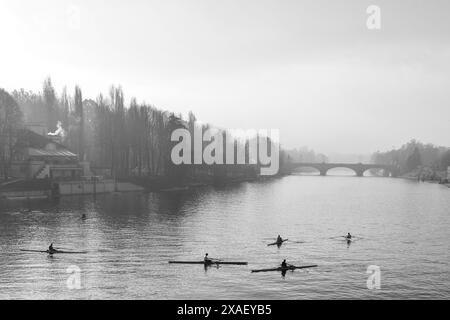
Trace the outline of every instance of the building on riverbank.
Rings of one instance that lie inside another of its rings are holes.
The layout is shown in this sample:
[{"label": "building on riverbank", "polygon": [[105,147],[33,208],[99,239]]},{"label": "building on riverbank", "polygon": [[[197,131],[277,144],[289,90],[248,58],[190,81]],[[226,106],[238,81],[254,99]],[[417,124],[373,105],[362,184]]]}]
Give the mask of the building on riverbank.
[{"label": "building on riverbank", "polygon": [[12,200],[31,199],[42,199],[67,195],[80,195],[115,192],[141,191],[145,188],[126,182],[118,182],[111,178],[111,172],[109,168],[95,168],[95,175],[91,172],[90,163],[86,161],[80,161],[79,156],[64,145],[61,136],[57,134],[48,134],[45,125],[37,123],[27,126],[18,133],[15,150],[10,169],[10,181],[3,182],[0,186],[0,198]]},{"label": "building on riverbank", "polygon": [[45,136],[37,133],[33,130],[27,129],[23,129],[19,134],[15,152],[11,166],[11,178],[31,180],[34,179],[78,179],[89,174],[89,166],[79,161],[78,155],[71,151],[61,143],[60,137],[54,136]]}]

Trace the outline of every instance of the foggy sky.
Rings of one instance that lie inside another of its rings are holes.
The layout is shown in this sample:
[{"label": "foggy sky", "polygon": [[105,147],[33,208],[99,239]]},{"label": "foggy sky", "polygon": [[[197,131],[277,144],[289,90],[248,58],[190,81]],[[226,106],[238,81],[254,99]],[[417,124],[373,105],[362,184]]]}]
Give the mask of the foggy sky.
[{"label": "foggy sky", "polygon": [[[72,93],[74,84],[80,84],[84,97],[95,98],[100,92],[107,93],[109,86],[122,84],[127,100],[133,96],[161,108],[185,114],[191,109],[199,120],[225,128],[279,128],[281,141],[285,147],[309,146],[319,152],[364,153],[396,147],[413,138],[440,145],[450,145],[450,1],[363,1],[240,0],[82,1],[20,1],[0,0],[0,87],[10,90],[22,88],[40,92],[45,76],[50,76],[59,94],[65,84]],[[381,30],[368,30],[366,26],[367,8],[371,3],[381,7]]]}]

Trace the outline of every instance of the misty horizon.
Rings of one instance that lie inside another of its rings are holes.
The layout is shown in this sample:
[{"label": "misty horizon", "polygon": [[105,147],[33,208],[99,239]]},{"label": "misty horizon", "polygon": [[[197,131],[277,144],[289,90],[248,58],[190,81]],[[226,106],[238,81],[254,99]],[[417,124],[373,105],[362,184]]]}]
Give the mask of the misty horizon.
[{"label": "misty horizon", "polygon": [[280,129],[281,144],[288,149],[306,146],[325,154],[339,153],[364,155],[399,147],[412,139],[449,147],[450,100],[446,88],[450,75],[450,22],[444,14],[450,7],[444,0],[426,4],[416,1],[378,2],[381,7],[381,30],[368,30],[366,26],[368,1],[349,1],[339,4],[332,1],[284,1],[282,6],[272,1],[238,3],[234,1],[215,3],[200,0],[187,3],[176,1],[137,1],[132,4],[70,1],[48,1],[43,3],[10,3],[1,5],[0,24],[3,39],[14,49],[1,51],[2,70],[0,85],[9,91],[22,88],[36,92],[41,90],[43,77],[50,75],[58,92],[66,85],[70,93],[75,85],[80,85],[85,97],[95,99],[100,92],[107,93],[111,84],[122,84],[127,102],[133,97],[174,113],[186,115],[191,109],[200,121],[222,128],[269,128]]},{"label": "misty horizon", "polygon": [[[283,144],[281,138],[281,147],[287,150],[295,151],[296,150],[313,151],[318,155],[322,154],[327,157],[327,161],[339,163],[348,163],[365,162],[370,163],[372,155],[377,152],[385,152],[397,149],[403,146],[410,141],[416,141],[425,145],[430,144],[434,145],[437,147],[445,147],[447,146],[442,146],[429,142],[418,140],[413,137],[407,141],[405,141],[399,145],[393,145],[385,149],[359,153],[355,152],[342,152],[332,151],[327,153],[315,148],[313,145],[306,144],[293,146],[290,148],[286,148]],[[83,100],[95,100],[101,95],[107,99],[108,99],[106,91],[105,93],[100,93],[95,97],[84,97]],[[36,119],[32,119],[30,115],[25,112],[24,115],[24,120],[29,123],[36,122]],[[218,127],[213,123],[209,123],[206,121],[202,121],[202,119],[198,119],[198,122]],[[126,98],[127,103],[126,107],[129,107],[129,104],[132,99],[136,99],[136,97],[132,97],[127,99]],[[30,90],[29,92],[36,94],[42,94],[42,90],[32,91]],[[154,106],[164,112],[174,112],[171,110],[162,109],[157,106]],[[45,116],[41,119],[37,119],[37,122],[46,122]],[[13,89],[16,91],[24,90],[26,93],[28,90],[25,88]],[[188,114],[180,114],[184,119],[188,119]],[[59,132],[61,128],[57,126],[55,133]],[[223,130],[233,130],[235,129],[223,128],[217,128]],[[63,90],[69,91],[65,85]],[[72,99],[72,95],[68,94],[68,98]],[[57,96],[60,96],[60,92],[56,91]],[[53,81],[50,76],[46,79]],[[141,103],[147,104],[146,100]],[[149,105],[153,106],[150,102]],[[118,88],[121,88],[120,84]],[[110,87],[114,89],[114,86]],[[195,110],[189,110],[190,112]]]}]

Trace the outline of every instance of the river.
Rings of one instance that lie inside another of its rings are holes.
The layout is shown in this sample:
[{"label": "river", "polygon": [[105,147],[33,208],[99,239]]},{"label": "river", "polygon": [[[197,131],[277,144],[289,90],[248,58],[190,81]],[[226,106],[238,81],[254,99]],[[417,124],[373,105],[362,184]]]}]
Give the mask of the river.
[{"label": "river", "polygon": [[[244,183],[222,187],[203,187],[179,192],[157,193],[129,193],[79,197],[67,197],[52,201],[17,202],[0,207],[0,299],[450,299],[450,189],[439,185],[389,178],[341,176],[289,176],[271,181]],[[249,261],[249,266],[225,266],[205,268],[201,265],[171,265],[168,260],[201,260],[206,251],[212,257],[236,261]],[[287,272],[284,278],[279,272],[251,273],[251,269],[275,267],[283,260],[293,264],[318,264],[317,268]],[[53,255],[18,251],[22,249],[45,249],[51,241],[55,247],[89,252],[87,254]],[[368,266],[379,266],[379,289],[368,290]],[[266,246],[279,234],[289,239],[281,248]],[[350,231],[356,238],[350,245],[341,236]]]}]

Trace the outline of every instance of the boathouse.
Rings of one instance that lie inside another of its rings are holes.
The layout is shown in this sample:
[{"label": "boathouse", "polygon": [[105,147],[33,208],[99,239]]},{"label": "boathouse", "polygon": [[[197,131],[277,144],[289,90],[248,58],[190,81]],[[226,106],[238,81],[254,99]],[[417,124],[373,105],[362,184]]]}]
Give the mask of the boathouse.
[{"label": "boathouse", "polygon": [[82,163],[79,162],[78,155],[74,153],[62,144],[59,137],[41,135],[30,129],[23,129],[20,133],[16,144],[16,148],[11,167],[11,173],[13,178],[32,179],[45,179],[68,180],[78,179],[84,175],[84,169]]}]

